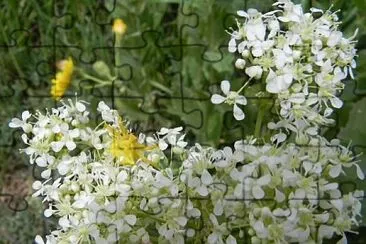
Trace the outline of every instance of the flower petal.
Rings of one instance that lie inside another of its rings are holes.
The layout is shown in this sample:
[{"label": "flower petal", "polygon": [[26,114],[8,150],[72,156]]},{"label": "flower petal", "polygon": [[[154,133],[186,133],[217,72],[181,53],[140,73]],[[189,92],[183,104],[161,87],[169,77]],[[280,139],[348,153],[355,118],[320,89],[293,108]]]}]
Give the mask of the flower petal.
[{"label": "flower petal", "polygon": [[244,119],[245,117],[245,115],[243,111],[235,104],[234,103],[233,115],[234,113],[234,118],[239,121]]},{"label": "flower petal", "polygon": [[241,17],[249,18],[249,16],[245,11],[241,10],[239,10],[238,12],[237,10],[237,15]]},{"label": "flower petal", "polygon": [[84,112],[86,108],[85,105],[80,102],[76,102],[75,107],[76,105],[76,109],[80,112]]},{"label": "flower petal", "polygon": [[125,221],[130,225],[135,225],[136,221],[137,220],[135,215],[126,215],[124,218]]},{"label": "flower petal", "polygon": [[237,242],[235,238],[236,237],[234,237],[231,235],[229,235],[226,240],[226,244],[237,244]]},{"label": "flower petal", "polygon": [[232,38],[229,42],[228,46],[228,50],[231,54],[232,53],[236,52],[237,48],[236,46],[236,42],[234,38]]},{"label": "flower petal", "polygon": [[212,184],[213,180],[212,177],[209,172],[205,169],[204,171],[203,169],[203,172],[201,176],[201,180],[204,185],[208,185]]},{"label": "flower petal", "polygon": [[355,166],[357,170],[357,175],[359,179],[363,180],[365,178],[364,174],[362,170],[358,164],[355,164]]},{"label": "flower petal", "polygon": [[246,105],[247,104],[247,100],[245,96],[239,95],[241,96],[238,96],[235,100],[235,102],[242,105]]},{"label": "flower petal", "polygon": [[337,97],[334,97],[330,99],[331,103],[334,108],[341,108],[343,105],[343,101]]},{"label": "flower petal", "polygon": [[220,104],[224,102],[226,98],[220,95],[216,94],[214,94],[213,96],[212,94],[211,101],[213,104]]},{"label": "flower petal", "polygon": [[231,86],[229,81],[227,80],[223,80],[220,85],[222,92],[226,95],[229,93],[230,89]]},{"label": "flower petal", "polygon": [[329,175],[333,178],[334,178],[338,177],[341,172],[342,169],[340,164],[338,165],[336,165],[332,167],[329,171]]},{"label": "flower petal", "polygon": [[256,185],[255,185],[252,190],[252,193],[255,199],[262,199],[264,197],[265,193],[261,187]]},{"label": "flower petal", "polygon": [[28,111],[24,111],[22,114],[22,120],[25,121],[31,117],[31,113]]},{"label": "flower petal", "polygon": [[51,142],[51,144],[50,144],[52,149],[54,152],[58,152],[61,151],[62,147],[63,149],[64,143],[61,141],[57,141],[59,142]]}]

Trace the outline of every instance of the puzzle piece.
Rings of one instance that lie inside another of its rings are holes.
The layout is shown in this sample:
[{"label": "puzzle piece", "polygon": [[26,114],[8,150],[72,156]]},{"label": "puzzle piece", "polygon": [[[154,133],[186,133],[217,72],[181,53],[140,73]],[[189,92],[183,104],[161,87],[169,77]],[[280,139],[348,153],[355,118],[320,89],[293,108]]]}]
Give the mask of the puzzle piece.
[{"label": "puzzle piece", "polygon": [[23,169],[24,170],[19,170],[14,174],[8,174],[1,180],[4,181],[4,185],[0,187],[0,205],[5,207],[14,212],[14,213],[24,211],[28,208],[28,201],[25,199],[31,195],[31,185],[28,184],[32,182],[30,178],[27,174],[27,171]]}]

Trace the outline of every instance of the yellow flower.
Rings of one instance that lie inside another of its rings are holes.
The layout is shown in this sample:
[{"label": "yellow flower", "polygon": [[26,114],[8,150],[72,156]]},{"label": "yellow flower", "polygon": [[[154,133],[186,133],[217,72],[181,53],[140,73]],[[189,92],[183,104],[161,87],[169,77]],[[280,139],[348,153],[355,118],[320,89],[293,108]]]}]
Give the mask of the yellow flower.
[{"label": "yellow flower", "polygon": [[112,31],[117,34],[122,35],[126,32],[127,28],[127,26],[122,19],[115,19],[113,24]]},{"label": "yellow flower", "polygon": [[60,62],[59,62],[58,66],[61,71],[57,73],[55,79],[52,79],[52,84],[51,93],[52,97],[56,100],[59,100],[65,93],[70,84],[72,73],[73,75],[74,66],[73,62],[71,58],[68,58],[68,60],[64,60]]},{"label": "yellow flower", "polygon": [[144,153],[155,148],[155,146],[147,146],[138,142],[138,138],[127,129],[123,123],[121,118],[119,118],[119,128],[115,128],[109,125],[106,127],[109,132],[110,136],[112,136],[112,142],[109,149],[111,154],[118,159],[120,164],[125,165],[133,165],[140,159],[145,161],[151,163],[148,159],[145,158]]}]

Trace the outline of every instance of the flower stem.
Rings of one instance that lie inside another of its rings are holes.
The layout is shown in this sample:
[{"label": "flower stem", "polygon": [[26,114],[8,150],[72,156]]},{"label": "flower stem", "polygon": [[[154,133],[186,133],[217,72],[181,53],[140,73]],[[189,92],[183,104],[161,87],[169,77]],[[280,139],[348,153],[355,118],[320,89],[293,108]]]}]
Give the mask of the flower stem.
[{"label": "flower stem", "polygon": [[119,68],[122,62],[121,61],[121,53],[119,47],[120,49],[122,39],[122,35],[117,34],[115,35],[114,52],[114,62],[115,60],[114,67],[115,73],[114,75],[118,77],[119,75]]},{"label": "flower stem", "polygon": [[135,213],[137,216],[146,217],[156,221],[160,223],[164,223],[166,221],[160,218],[156,217],[155,217],[151,214],[145,213],[145,212],[141,210],[137,210],[139,211]]},{"label": "flower stem", "polygon": [[79,70],[80,75],[84,78],[88,79],[100,84],[105,85],[110,84],[110,81],[102,80],[100,79],[85,73],[81,70]]},{"label": "flower stem", "polygon": [[258,112],[257,115],[255,127],[255,131],[254,134],[255,138],[260,138],[261,136],[263,119],[265,114],[265,106],[262,104],[261,104]]},{"label": "flower stem", "polygon": [[237,93],[239,94],[249,83],[252,79],[252,76],[238,91]]}]

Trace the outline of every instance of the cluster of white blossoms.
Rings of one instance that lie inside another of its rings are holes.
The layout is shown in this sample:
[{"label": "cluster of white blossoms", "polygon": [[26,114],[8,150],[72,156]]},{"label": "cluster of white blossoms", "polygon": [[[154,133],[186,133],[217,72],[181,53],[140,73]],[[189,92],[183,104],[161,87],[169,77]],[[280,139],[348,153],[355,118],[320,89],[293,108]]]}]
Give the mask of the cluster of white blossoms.
[{"label": "cluster of white blossoms", "polygon": [[[229,52],[237,53],[241,56],[235,62],[236,68],[243,70],[250,80],[262,83],[267,93],[272,94],[276,100],[277,109],[281,119],[275,124],[271,124],[270,128],[282,129],[286,131],[292,131],[302,138],[313,134],[323,125],[331,125],[334,121],[331,117],[333,110],[342,107],[343,103],[338,97],[344,87],[343,80],[349,75],[353,78],[352,68],[356,67],[355,57],[356,53],[354,37],[346,38],[338,28],[340,24],[336,12],[324,11],[312,8],[309,13],[304,13],[300,4],[295,4],[289,0],[281,0],[273,4],[279,9],[263,14],[254,9],[246,11],[238,11],[238,15],[243,18],[243,22],[237,21],[237,29],[231,32],[231,39],[228,46]],[[227,98],[223,99],[216,94],[211,97],[212,102],[217,104],[223,101],[233,104],[247,104],[238,102],[239,92],[232,91],[228,93],[223,90]],[[234,114],[237,120],[244,119],[243,112],[234,106]]]},{"label": "cluster of white blossoms", "polygon": [[188,243],[199,242],[232,244],[245,242],[260,243],[264,241],[276,243],[300,242],[319,243],[324,239],[339,236],[345,239],[345,233],[358,226],[361,208],[360,199],[364,196],[362,191],[342,192],[337,180],[346,168],[354,168],[359,178],[364,178],[356,158],[348,148],[341,146],[337,140],[329,142],[322,138],[313,138],[307,147],[301,147],[290,143],[280,147],[273,144],[255,145],[256,140],[252,138],[235,142],[234,148],[226,147],[220,150],[196,144],[192,147],[187,147],[181,127],[171,129],[163,128],[151,138],[142,134],[138,137],[128,130],[116,111],[109,108],[103,101],[97,106],[103,120],[98,126],[93,127],[84,101],[69,102],[44,114],[39,111],[33,115],[27,111],[23,112],[21,119],[15,118],[8,125],[13,128],[21,128],[24,132],[21,137],[27,146],[23,151],[29,156],[30,162],[41,169],[41,179],[34,182],[35,197],[41,197],[46,205],[44,216],[58,219],[58,227],[44,238],[36,236],[37,243],[152,243]]}]

